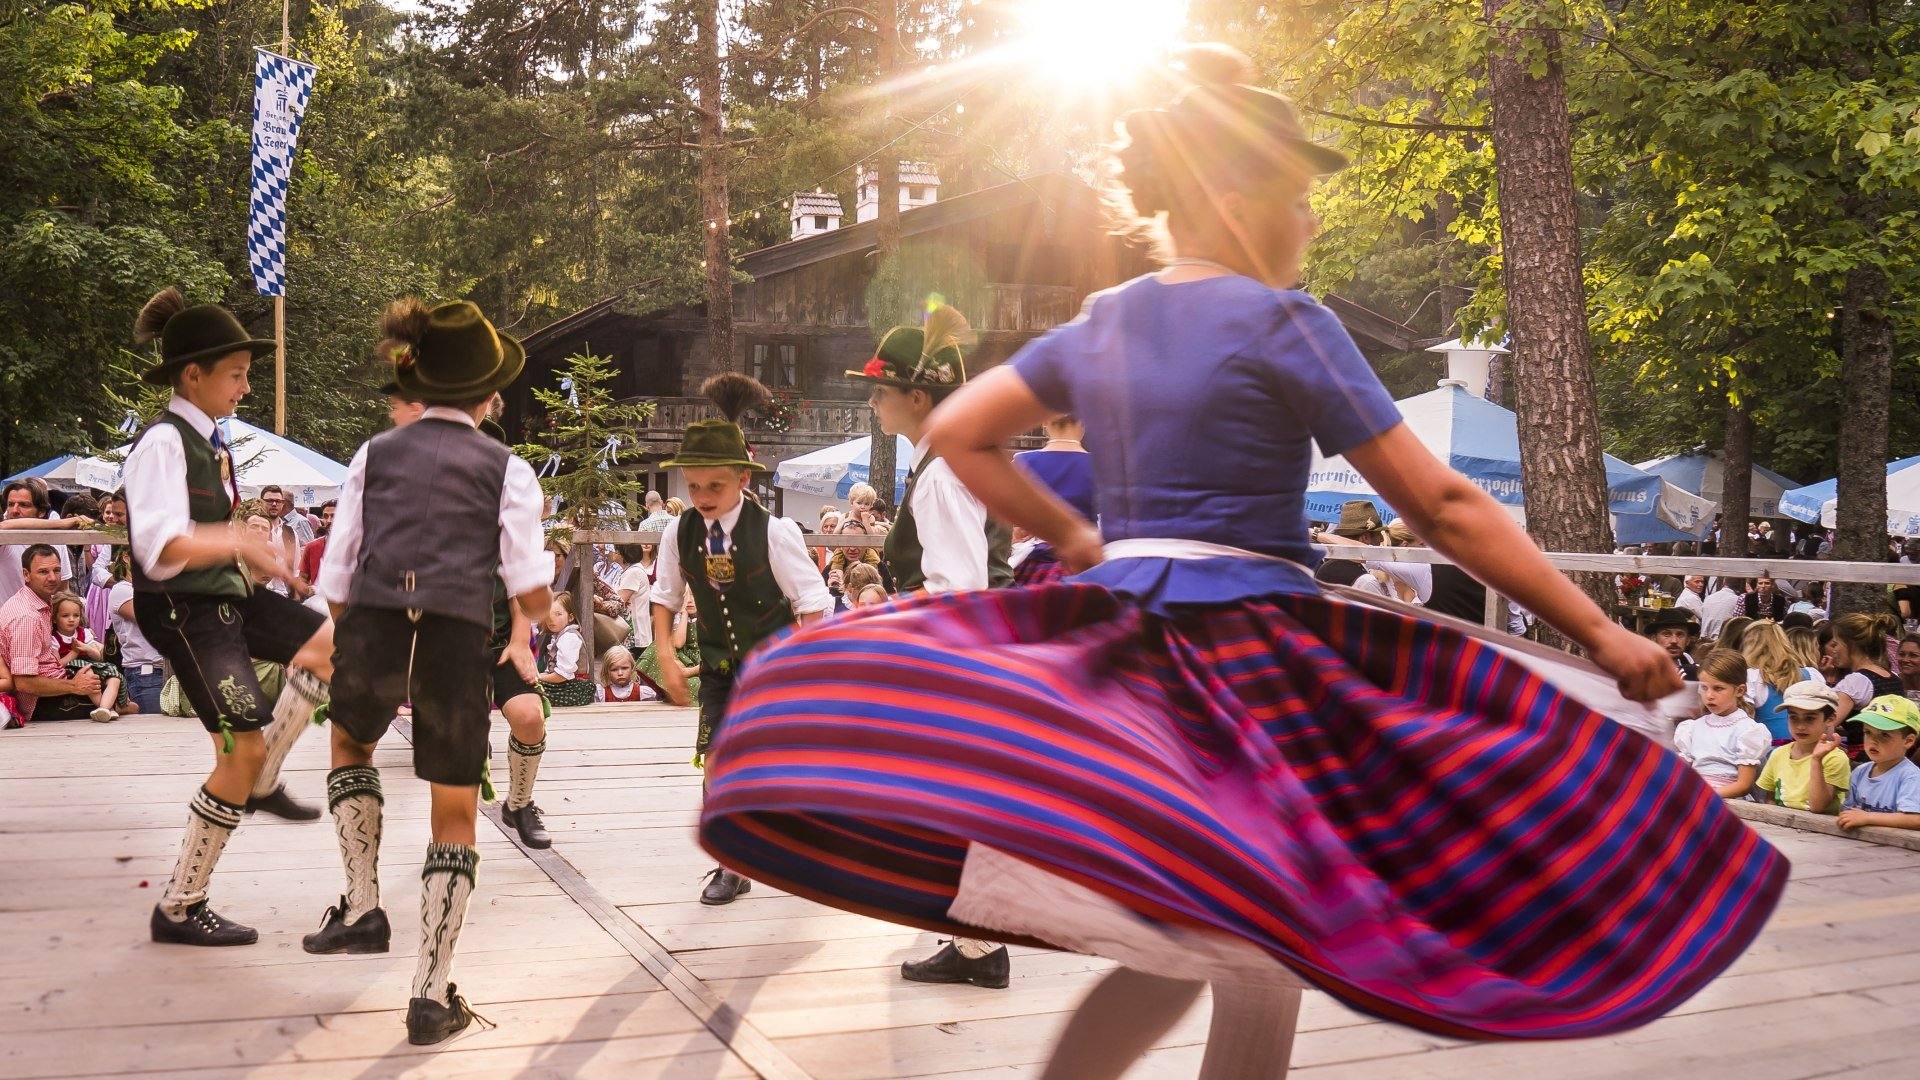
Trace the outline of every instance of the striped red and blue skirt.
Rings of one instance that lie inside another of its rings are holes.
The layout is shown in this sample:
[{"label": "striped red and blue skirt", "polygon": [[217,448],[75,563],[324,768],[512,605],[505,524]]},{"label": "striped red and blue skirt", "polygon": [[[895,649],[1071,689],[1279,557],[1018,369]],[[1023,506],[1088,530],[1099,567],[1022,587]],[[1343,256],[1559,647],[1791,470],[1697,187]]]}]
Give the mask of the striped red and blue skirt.
[{"label": "striped red and blue skirt", "polygon": [[1038,543],[1014,569],[1015,586],[1025,587],[1056,582],[1067,576],[1067,567],[1050,546]]},{"label": "striped red and blue skirt", "polygon": [[989,847],[1114,902],[1140,920],[1244,942],[1357,1009],[1432,1032],[1471,1038],[1593,1037],[1651,1021],[1690,996],[1737,958],[1760,930],[1783,890],[1788,866],[1670,751],[1575,701],[1486,640],[1403,612],[1321,595],[1281,596],[1218,605],[1173,618],[1149,613],[1096,584],[1075,583],[922,598],[810,627],[768,648],[745,666],[709,769],[701,841],[723,864],[754,879],[843,909],[941,933],[1045,945],[1074,936],[984,932],[950,916],[970,845]]}]

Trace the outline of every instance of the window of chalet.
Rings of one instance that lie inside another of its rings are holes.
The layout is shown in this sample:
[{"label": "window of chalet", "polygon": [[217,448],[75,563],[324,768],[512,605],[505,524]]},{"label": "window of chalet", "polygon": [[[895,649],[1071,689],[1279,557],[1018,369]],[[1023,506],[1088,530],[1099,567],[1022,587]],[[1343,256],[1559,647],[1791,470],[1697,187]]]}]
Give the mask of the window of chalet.
[{"label": "window of chalet", "polygon": [[828,216],[813,216],[813,228],[823,231],[828,230]]},{"label": "window of chalet", "polygon": [[747,339],[745,347],[749,373],[771,390],[797,390],[801,388],[806,349],[805,339],[796,337],[756,337]]}]

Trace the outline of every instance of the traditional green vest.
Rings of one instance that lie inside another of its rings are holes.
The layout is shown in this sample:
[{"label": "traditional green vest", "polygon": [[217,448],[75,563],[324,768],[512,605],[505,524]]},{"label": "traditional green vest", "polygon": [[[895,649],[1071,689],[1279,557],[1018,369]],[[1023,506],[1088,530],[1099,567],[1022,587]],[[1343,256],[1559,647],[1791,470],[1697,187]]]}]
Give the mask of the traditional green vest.
[{"label": "traditional green vest", "polygon": [[755,502],[744,500],[730,540],[734,580],[724,591],[715,588],[708,574],[706,548],[708,523],[692,509],[681,515],[676,543],[680,569],[688,588],[693,591],[697,609],[702,671],[731,675],[755,646],[795,621],[791,600],[783,592],[771,568],[767,537],[771,516]]},{"label": "traditional green vest", "polygon": [[[912,513],[912,495],[921,465],[909,472],[906,490],[892,528],[887,534],[882,548],[897,589],[903,593],[924,588],[926,578],[922,565],[925,550]],[[989,588],[1011,587],[1015,577],[1010,561],[1012,542],[1011,530],[988,517],[985,528],[988,544],[987,580]]]},{"label": "traditional green vest", "polygon": [[[186,474],[182,481],[187,489],[189,518],[197,524],[224,524],[230,520],[234,508],[223,469],[222,454],[184,418],[167,409],[135,439],[136,443],[160,423],[175,427],[184,451]],[[165,581],[152,581],[142,572],[139,554],[130,560],[131,580],[137,590],[222,597],[243,598],[250,593],[250,585],[237,566],[231,563],[190,568]]]}]

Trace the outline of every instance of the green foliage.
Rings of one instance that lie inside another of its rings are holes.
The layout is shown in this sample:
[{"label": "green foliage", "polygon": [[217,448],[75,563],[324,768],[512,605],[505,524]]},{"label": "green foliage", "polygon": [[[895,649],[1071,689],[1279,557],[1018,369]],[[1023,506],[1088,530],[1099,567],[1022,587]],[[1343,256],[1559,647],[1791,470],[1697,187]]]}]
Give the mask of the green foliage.
[{"label": "green foliage", "polygon": [[565,359],[560,386],[554,388],[536,387],[532,390],[544,415],[535,421],[531,441],[515,448],[516,453],[538,466],[544,492],[562,499],[568,508],[602,508],[615,503],[631,508],[645,492],[645,475],[621,467],[621,455],[636,455],[632,432],[643,429],[655,410],[652,402],[617,402],[607,386],[616,374],[608,358],[580,352]]}]

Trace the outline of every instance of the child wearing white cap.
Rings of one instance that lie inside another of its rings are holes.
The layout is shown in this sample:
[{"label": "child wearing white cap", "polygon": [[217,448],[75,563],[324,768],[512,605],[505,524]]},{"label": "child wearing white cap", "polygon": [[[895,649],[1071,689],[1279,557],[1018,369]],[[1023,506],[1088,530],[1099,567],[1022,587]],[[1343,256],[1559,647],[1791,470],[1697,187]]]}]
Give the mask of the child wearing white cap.
[{"label": "child wearing white cap", "polygon": [[1780,806],[1826,814],[1837,814],[1850,785],[1850,764],[1837,728],[1838,695],[1822,681],[1804,680],[1787,687],[1782,700],[1792,741],[1772,749],[1755,788]]},{"label": "child wearing white cap", "polygon": [[1845,805],[1836,822],[1844,829],[1871,825],[1920,830],[1920,768],[1907,758],[1920,740],[1920,706],[1900,695],[1888,694],[1873,698],[1855,717],[1864,725],[1866,755],[1870,760],[1853,771]]}]

